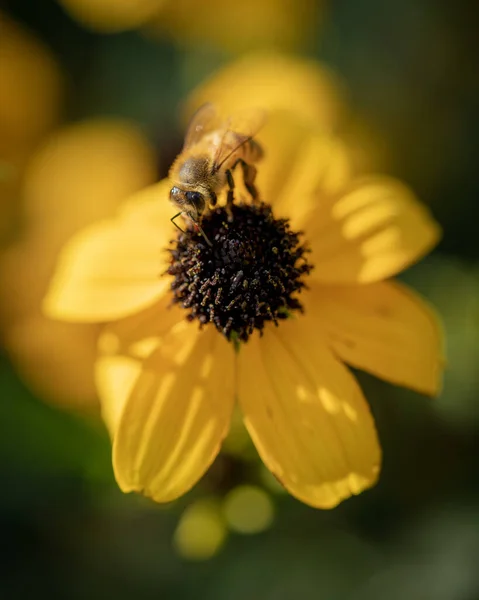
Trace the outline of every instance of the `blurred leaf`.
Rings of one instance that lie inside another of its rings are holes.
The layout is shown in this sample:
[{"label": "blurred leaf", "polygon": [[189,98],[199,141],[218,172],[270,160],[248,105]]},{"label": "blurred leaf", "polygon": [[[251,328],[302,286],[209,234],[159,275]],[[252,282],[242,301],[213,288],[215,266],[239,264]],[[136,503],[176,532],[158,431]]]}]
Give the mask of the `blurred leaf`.
[{"label": "blurred leaf", "polygon": [[2,361],[0,365],[0,467],[5,471],[21,470],[33,474],[55,476],[59,477],[73,475],[87,479],[112,481],[112,474],[110,452],[110,443],[106,434],[101,426],[48,406],[35,399],[24,386],[6,362]]},{"label": "blurred leaf", "polygon": [[477,368],[479,352],[479,270],[472,268],[465,263],[442,256],[432,256],[405,273],[403,278],[431,301],[443,319],[446,339],[446,367],[443,391],[438,398],[433,401],[433,408],[452,425],[467,429],[477,429],[479,422],[479,372]]}]

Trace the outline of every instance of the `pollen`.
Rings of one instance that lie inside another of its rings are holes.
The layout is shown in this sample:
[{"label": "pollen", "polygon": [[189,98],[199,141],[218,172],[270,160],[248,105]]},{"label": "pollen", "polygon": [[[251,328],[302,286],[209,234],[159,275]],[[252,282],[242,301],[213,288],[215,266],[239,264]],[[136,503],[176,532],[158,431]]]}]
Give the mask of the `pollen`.
[{"label": "pollen", "polygon": [[304,280],[313,267],[307,261],[308,249],[301,239],[303,234],[291,230],[288,220],[274,218],[271,208],[264,203],[240,204],[229,207],[218,207],[203,217],[201,225],[207,238],[213,242],[211,248],[197,231],[191,229],[180,233],[170,249],[171,261],[168,273],[173,276],[172,289],[174,301],[188,311],[188,321],[198,320],[202,327],[211,323],[229,340],[246,342],[255,329],[262,331],[266,322],[271,321],[276,325],[297,311],[302,311],[302,306],[297,296],[306,285]]}]

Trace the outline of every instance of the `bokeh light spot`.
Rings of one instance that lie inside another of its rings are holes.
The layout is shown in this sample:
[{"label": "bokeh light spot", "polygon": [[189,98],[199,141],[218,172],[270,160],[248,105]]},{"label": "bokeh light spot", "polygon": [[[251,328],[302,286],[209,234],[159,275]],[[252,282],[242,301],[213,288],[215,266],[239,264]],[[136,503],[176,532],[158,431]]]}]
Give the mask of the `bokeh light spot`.
[{"label": "bokeh light spot", "polygon": [[216,554],[222,546],[226,536],[226,527],[222,516],[218,504],[209,500],[200,500],[189,506],[182,515],[174,535],[173,542],[176,551],[183,557],[190,560],[207,560]]},{"label": "bokeh light spot", "polygon": [[268,528],[272,523],[274,516],[274,509],[272,501],[269,495],[263,490],[257,487],[245,485],[237,487],[226,496],[223,507],[225,518],[230,528],[238,532],[246,534],[252,534],[261,532]]}]

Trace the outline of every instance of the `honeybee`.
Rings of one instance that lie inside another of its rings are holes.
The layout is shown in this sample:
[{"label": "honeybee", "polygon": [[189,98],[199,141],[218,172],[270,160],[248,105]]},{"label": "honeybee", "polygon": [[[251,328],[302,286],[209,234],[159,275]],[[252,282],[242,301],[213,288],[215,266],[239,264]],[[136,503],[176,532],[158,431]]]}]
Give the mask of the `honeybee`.
[{"label": "honeybee", "polygon": [[192,221],[210,246],[212,245],[200,225],[201,216],[209,209],[216,205],[219,193],[227,186],[227,207],[233,203],[235,183],[232,172],[237,165],[241,165],[244,183],[254,202],[258,196],[255,181],[257,171],[254,165],[263,155],[263,150],[254,137],[263,124],[265,115],[259,110],[245,112],[221,121],[213,104],[207,103],[200,107],[194,115],[188,127],[183,148],[170,168],[169,175],[172,185],[170,192],[170,200],[180,211],[170,219],[180,229],[174,220],[183,213]]}]

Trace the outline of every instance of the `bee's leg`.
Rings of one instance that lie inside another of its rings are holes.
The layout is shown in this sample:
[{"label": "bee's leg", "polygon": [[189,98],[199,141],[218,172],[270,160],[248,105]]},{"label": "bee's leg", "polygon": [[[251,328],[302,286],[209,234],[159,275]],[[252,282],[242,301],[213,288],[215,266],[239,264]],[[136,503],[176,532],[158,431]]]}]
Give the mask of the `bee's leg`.
[{"label": "bee's leg", "polygon": [[234,179],[232,173],[230,169],[229,168],[226,172],[227,181],[229,188],[227,194],[227,200],[226,204],[227,208],[229,208],[233,205],[234,201],[234,190],[235,186]]},{"label": "bee's leg", "polygon": [[175,227],[183,233],[186,233],[175,221],[176,218],[182,214],[182,211],[173,216],[170,220],[175,226]]},{"label": "bee's leg", "polygon": [[255,166],[248,164],[244,161],[240,160],[242,168],[243,174],[244,183],[253,201],[254,202],[258,200],[258,191],[254,183],[257,175],[257,170]]}]

